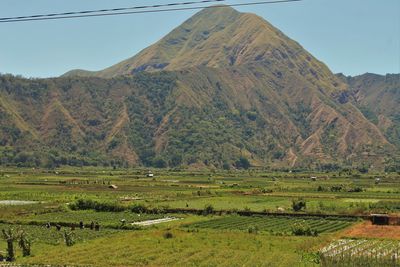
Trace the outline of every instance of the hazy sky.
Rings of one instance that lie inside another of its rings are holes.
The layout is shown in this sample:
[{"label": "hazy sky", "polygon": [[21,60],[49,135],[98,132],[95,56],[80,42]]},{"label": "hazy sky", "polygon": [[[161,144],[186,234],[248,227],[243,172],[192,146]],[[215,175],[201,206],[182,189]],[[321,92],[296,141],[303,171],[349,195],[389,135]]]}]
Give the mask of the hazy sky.
[{"label": "hazy sky", "polygon": [[[79,68],[91,70],[99,70],[132,56],[141,50],[159,39],[197,11],[178,12],[128,15],[113,17],[87,18],[68,20],[10,23],[0,23],[0,72],[18,74],[28,77],[48,77],[60,75],[71,69]],[[388,73],[400,73],[400,0],[306,0],[302,2],[237,8],[241,11],[255,13],[263,17],[301,45],[319,59],[327,64],[333,72],[342,72],[348,75],[354,75],[370,72],[383,74]],[[0,17],[37,14],[36,13],[75,11],[87,9],[109,8],[175,2],[186,2],[182,0],[47,0],[0,0]],[[242,3],[246,0],[227,0],[226,3]]]}]

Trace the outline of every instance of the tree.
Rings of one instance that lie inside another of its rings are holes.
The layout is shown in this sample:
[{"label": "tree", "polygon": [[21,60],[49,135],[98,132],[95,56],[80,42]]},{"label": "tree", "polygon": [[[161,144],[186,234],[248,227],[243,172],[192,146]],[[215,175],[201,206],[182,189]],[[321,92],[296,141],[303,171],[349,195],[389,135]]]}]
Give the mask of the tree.
[{"label": "tree", "polygon": [[246,113],[248,119],[252,121],[255,121],[257,118],[257,112],[253,111],[248,111],[247,114]]},{"label": "tree", "polygon": [[9,262],[15,261],[14,240],[15,242],[16,238],[16,237],[13,232],[11,228],[7,231],[3,229],[2,231],[3,235],[3,237],[7,243],[7,261],[11,261]]},{"label": "tree", "polygon": [[243,157],[240,157],[238,161],[237,160],[235,166],[238,168],[249,169],[251,165],[248,159],[242,156]]},{"label": "tree", "polygon": [[364,173],[368,173],[369,170],[367,166],[364,165],[364,166],[359,167],[357,170],[361,173],[366,174]]},{"label": "tree", "polygon": [[210,204],[209,204],[205,206],[203,213],[205,215],[213,214],[214,212],[214,207]]},{"label": "tree", "polygon": [[230,170],[230,166],[229,162],[225,161],[222,166],[224,170]]},{"label": "tree", "polygon": [[283,159],[285,155],[285,153],[281,151],[275,151],[273,154],[273,158],[279,160]]},{"label": "tree", "polygon": [[170,161],[170,166],[175,167],[179,166],[182,162],[182,156],[179,154],[173,154]]},{"label": "tree", "polygon": [[27,235],[25,231],[22,230],[19,234],[18,237],[18,244],[22,251],[24,257],[30,256],[31,252],[31,241]]},{"label": "tree", "polygon": [[167,163],[164,159],[160,157],[156,157],[153,162],[153,166],[157,168],[163,168],[167,167]]}]

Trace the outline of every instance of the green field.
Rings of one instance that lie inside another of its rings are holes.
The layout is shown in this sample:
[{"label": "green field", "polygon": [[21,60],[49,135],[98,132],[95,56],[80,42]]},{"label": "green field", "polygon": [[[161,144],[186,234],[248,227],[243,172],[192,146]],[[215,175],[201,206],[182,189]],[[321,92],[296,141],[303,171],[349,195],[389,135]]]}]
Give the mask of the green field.
[{"label": "green field", "polygon": [[299,223],[308,225],[311,229],[315,230],[319,233],[329,233],[341,230],[355,223],[355,219],[337,218],[331,218],[327,219],[306,217],[295,218],[282,216],[278,217],[253,216],[249,217],[241,216],[231,216],[195,223],[188,226],[195,228],[206,228],[220,230],[248,230],[251,226],[263,232],[267,232],[273,234],[290,235],[293,227]]},{"label": "green field", "polygon": [[[352,216],[367,215],[373,212],[384,212],[395,213],[400,211],[400,185],[397,174],[311,173],[292,173],[266,172],[261,170],[241,171],[214,171],[154,170],[155,178],[146,178],[146,169],[129,169],[67,168],[54,170],[9,168],[0,170],[0,201],[9,200],[35,201],[37,203],[25,205],[0,205],[0,230],[12,228],[15,235],[23,229],[31,241],[31,255],[24,258],[15,240],[16,262],[20,264],[79,265],[91,264],[95,266],[319,266],[322,259],[317,252],[342,236],[342,231],[363,220]],[[66,246],[64,231],[73,232],[74,246]],[[0,255],[7,254],[7,244],[5,238],[0,238]],[[152,220],[170,218],[177,220],[152,225]],[[296,212],[293,204],[301,200],[306,205]],[[100,231],[90,230],[91,221],[100,225]],[[146,222],[150,220],[149,226],[131,225],[136,222]],[[85,230],[78,227],[80,221],[85,225]],[[379,184],[374,181],[376,177],[381,177]],[[55,228],[58,223],[61,227],[60,232]],[[46,226],[47,222],[52,226],[49,230]],[[319,177],[315,182],[311,176]],[[239,216],[244,212],[250,216]]]}]

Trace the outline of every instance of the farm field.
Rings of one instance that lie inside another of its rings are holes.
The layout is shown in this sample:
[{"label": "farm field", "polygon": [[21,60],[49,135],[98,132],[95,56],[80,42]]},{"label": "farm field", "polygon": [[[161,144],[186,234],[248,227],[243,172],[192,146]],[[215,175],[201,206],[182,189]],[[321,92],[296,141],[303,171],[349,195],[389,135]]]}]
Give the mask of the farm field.
[{"label": "farm field", "polygon": [[372,239],[340,239],[330,244],[321,250],[321,261],[324,266],[381,266],[385,267],[394,266],[399,266],[400,262],[399,254],[400,248],[400,241]]},{"label": "farm field", "polygon": [[[366,226],[362,219],[372,213],[396,213],[400,211],[400,185],[397,174],[311,173],[293,173],[267,172],[259,170],[243,171],[215,171],[153,170],[155,177],[147,178],[147,169],[59,168],[55,170],[10,168],[0,170],[0,208],[0,231],[12,229],[16,236],[23,231],[32,243],[30,256],[23,256],[16,239],[15,243],[16,263],[26,264],[118,266],[320,266],[324,262],[318,251],[343,238],[356,237],[376,241],[375,236],[386,242],[394,240],[391,235],[354,235]],[[0,239],[0,256],[7,254],[7,243],[3,235]],[[154,225],[150,221],[165,218],[179,218],[172,221],[166,220]],[[66,243],[66,233],[74,238],[71,246]],[[99,224],[99,231],[89,229],[92,222]],[[385,226],[378,233],[387,232]],[[82,222],[84,230],[78,226]],[[381,182],[376,183],[377,176]]]},{"label": "farm field", "polygon": [[273,234],[286,235],[290,235],[293,229],[296,224],[303,224],[314,230],[319,234],[324,233],[329,233],[341,230],[351,225],[356,221],[355,219],[341,218],[320,218],[300,217],[298,218],[281,216],[277,217],[270,216],[270,217],[253,216],[249,217],[241,216],[229,216],[225,217],[196,223],[187,226],[191,228],[206,228],[220,230],[247,230],[251,227],[263,232],[267,232]]},{"label": "farm field", "polygon": [[241,0],[184,0],[52,1],[0,0],[0,31],[4,37],[0,43],[0,227],[0,267],[304,267],[400,267],[400,0],[371,1]]}]

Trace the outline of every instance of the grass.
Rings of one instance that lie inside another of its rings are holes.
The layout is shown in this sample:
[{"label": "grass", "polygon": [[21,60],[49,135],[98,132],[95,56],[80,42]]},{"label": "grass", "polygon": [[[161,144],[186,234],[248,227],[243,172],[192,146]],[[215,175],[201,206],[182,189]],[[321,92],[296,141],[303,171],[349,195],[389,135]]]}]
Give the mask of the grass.
[{"label": "grass", "polygon": [[[46,253],[36,253],[33,257],[22,260],[21,262],[31,263],[66,264],[88,264],[96,262],[98,266],[143,266],[147,265],[154,266],[294,266],[302,261],[302,255],[300,251],[306,247],[310,248],[318,246],[325,239],[319,238],[278,237],[272,238],[267,235],[254,235],[246,233],[229,232],[219,233],[211,232],[206,230],[198,232],[189,232],[176,229],[170,231],[174,237],[167,239],[163,237],[166,230],[142,231],[123,233],[98,239],[86,244],[78,244],[74,247],[62,249],[56,248],[49,249]],[[309,262],[307,266],[313,266]]]}]

